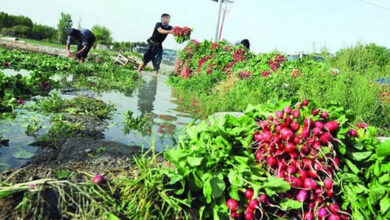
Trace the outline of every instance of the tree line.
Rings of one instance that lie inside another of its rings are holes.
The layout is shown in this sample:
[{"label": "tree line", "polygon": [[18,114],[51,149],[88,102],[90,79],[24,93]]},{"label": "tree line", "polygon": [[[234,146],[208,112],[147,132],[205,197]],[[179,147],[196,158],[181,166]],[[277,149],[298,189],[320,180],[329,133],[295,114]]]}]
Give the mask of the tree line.
[{"label": "tree line", "polygon": [[[27,38],[55,43],[65,44],[67,37],[69,29],[73,27],[73,21],[71,15],[67,13],[61,13],[60,18],[58,24],[56,28],[49,26],[35,23],[29,18],[25,16],[20,16],[10,15],[4,12],[0,12],[0,32],[2,35],[16,37]],[[99,25],[95,25],[90,29],[94,34],[96,38],[96,43],[99,43],[107,45],[112,45],[112,49],[118,51],[123,50],[121,51],[133,50],[137,46],[144,46],[148,45],[144,42],[114,42],[113,40],[111,31],[106,27]]]}]

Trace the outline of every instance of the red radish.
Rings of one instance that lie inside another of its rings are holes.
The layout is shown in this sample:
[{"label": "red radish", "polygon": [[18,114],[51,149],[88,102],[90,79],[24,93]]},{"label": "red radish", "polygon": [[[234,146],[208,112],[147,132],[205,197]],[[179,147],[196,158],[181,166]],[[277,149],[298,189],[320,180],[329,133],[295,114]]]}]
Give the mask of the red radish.
[{"label": "red radish", "polygon": [[229,199],[226,203],[226,204],[231,211],[237,211],[239,209],[239,205],[237,201],[233,199]]},{"label": "red radish", "polygon": [[255,157],[257,158],[255,159],[259,161],[263,159],[263,152],[260,150],[259,149],[256,153]]},{"label": "red radish", "polygon": [[329,208],[329,209],[332,213],[337,214],[340,210],[339,204],[338,206],[336,203],[331,203],[333,204],[330,204],[328,208]]},{"label": "red radish", "polygon": [[281,111],[277,111],[275,114],[277,118],[281,119],[282,118],[283,118],[284,113]]},{"label": "red radish", "polygon": [[316,195],[320,195],[324,193],[322,192],[324,192],[322,188],[317,188],[315,191]]},{"label": "red radish", "polygon": [[[252,215],[255,211],[256,210],[252,209],[248,206],[245,210],[245,213],[252,213]],[[244,215],[244,217],[245,217],[245,216]]]},{"label": "red radish", "polygon": [[330,198],[333,197],[334,194],[333,189],[328,189],[326,193],[328,195],[326,196]]},{"label": "red radish", "polygon": [[252,210],[256,209],[258,205],[258,201],[256,200],[250,200],[248,207],[252,209]]},{"label": "red radish", "polygon": [[298,109],[302,109],[303,105],[302,104],[298,104]]},{"label": "red radish", "polygon": [[262,124],[262,128],[266,130],[268,130],[270,126],[270,125],[269,121],[264,121]]},{"label": "red radish", "polygon": [[296,144],[300,144],[302,141],[302,139],[300,137],[296,136],[295,135],[293,142]]},{"label": "red radish", "polygon": [[269,156],[266,161],[266,164],[267,162],[268,166],[273,167],[276,165],[277,161],[275,158],[276,157],[270,156]]},{"label": "red radish", "polygon": [[330,121],[326,123],[325,122],[324,128],[331,132],[332,132],[338,129],[339,124],[337,123],[339,122],[334,121]]},{"label": "red radish", "polygon": [[297,187],[302,187],[302,183],[303,184],[301,179],[293,176],[290,177],[290,182],[292,186]]},{"label": "red radish", "polygon": [[246,189],[245,194],[245,198],[248,199],[252,199],[252,198],[254,194],[254,193],[253,189],[248,189],[250,188]]},{"label": "red radish", "polygon": [[322,130],[320,128],[316,127],[312,129],[312,131],[313,135],[318,136],[320,136],[322,134]]},{"label": "red radish", "polygon": [[320,218],[324,218],[328,215],[328,211],[323,207],[321,207],[318,211],[317,216]]},{"label": "red radish", "polygon": [[310,151],[310,146],[308,145],[303,145],[301,148],[301,152],[305,154],[308,154]]},{"label": "red radish", "polygon": [[307,220],[313,220],[314,218],[314,213],[309,211],[310,212],[306,212],[304,215],[304,218],[302,219]]},{"label": "red radish", "polygon": [[262,133],[263,137],[263,141],[268,142],[270,142],[272,137],[272,133],[269,131],[265,131]]},{"label": "red radish", "polygon": [[321,163],[317,162],[315,162],[314,165],[314,169],[317,170],[323,170],[323,167]]},{"label": "red radish", "polygon": [[308,138],[310,135],[309,129],[305,128],[304,128],[301,134],[301,137],[304,138]]},{"label": "red radish", "polygon": [[300,190],[296,197],[297,201],[302,202],[306,201],[308,197],[308,192],[305,190]]},{"label": "red radish", "polygon": [[310,209],[313,209],[315,207],[315,203],[314,202],[310,202],[308,205],[309,210]]},{"label": "red radish", "polygon": [[291,123],[290,126],[293,131],[295,131],[299,130],[300,126],[299,122],[295,121]]},{"label": "red radish", "polygon": [[286,152],[290,153],[295,151],[296,149],[296,147],[294,143],[290,142],[288,142],[287,147],[286,145],[285,152]]},{"label": "red radish", "polygon": [[278,143],[282,140],[281,139],[279,135],[274,135],[272,138],[272,142],[274,143]]},{"label": "red radish", "polygon": [[292,113],[293,118],[295,118],[296,119],[300,117],[300,111],[298,110],[294,110]]},{"label": "red radish", "polygon": [[357,122],[357,127],[360,128],[366,129],[369,125],[365,123],[363,123]]},{"label": "red radish", "polygon": [[313,178],[318,178],[319,177],[317,171],[316,171],[312,169],[308,171],[309,176]]},{"label": "red radish", "polygon": [[285,172],[281,170],[282,171],[278,172],[276,176],[280,178],[284,179],[286,176]]},{"label": "red radish", "polygon": [[283,160],[279,160],[277,163],[278,164],[278,168],[281,169],[285,169],[287,166]]},{"label": "red radish", "polygon": [[308,100],[304,100],[303,103],[304,106],[308,106],[309,103]]},{"label": "red radish", "polygon": [[103,175],[97,175],[93,177],[92,182],[99,185],[104,183],[105,180]]},{"label": "red radish", "polygon": [[317,195],[317,197],[315,201],[317,204],[322,204],[323,202],[323,200],[320,196],[322,195]]},{"label": "red radish", "polygon": [[277,149],[275,152],[276,157],[277,156],[279,156],[283,155],[284,151],[281,149]]},{"label": "red radish", "polygon": [[234,218],[238,218],[238,216],[237,212],[231,212],[231,218],[236,219]]},{"label": "red radish", "polygon": [[315,123],[315,127],[316,127],[322,130],[324,127],[324,126],[323,122],[319,121],[316,121]]},{"label": "red radish", "polygon": [[330,214],[328,217],[328,220],[340,220],[340,217],[339,216],[334,214]]},{"label": "red radish", "polygon": [[322,134],[320,138],[321,142],[324,144],[328,144],[332,139],[332,137],[330,133],[328,132],[326,132]]},{"label": "red radish", "polygon": [[321,114],[321,116],[323,119],[327,119],[329,115],[327,112],[323,111]]},{"label": "red radish", "polygon": [[291,107],[286,107],[285,109],[284,107],[284,112],[287,114],[291,114],[292,110]]},{"label": "red radish", "polygon": [[320,150],[321,146],[320,142],[316,141],[315,141],[312,146],[315,150]]},{"label": "red radish", "polygon": [[277,125],[276,127],[275,125],[275,131],[276,133],[280,133],[281,129],[282,131],[282,126],[281,125]]},{"label": "red radish", "polygon": [[338,157],[335,157],[333,160],[336,166],[340,165],[339,164],[339,160],[340,161]]},{"label": "red radish", "polygon": [[281,136],[283,140],[287,141],[293,138],[294,134],[293,133],[290,129],[286,128],[283,128],[281,131]]},{"label": "red radish", "polygon": [[260,194],[259,196],[260,202],[264,204],[268,204],[269,202],[268,196],[264,195],[265,194]]},{"label": "red radish", "polygon": [[245,220],[253,220],[254,218],[254,216],[252,212],[246,212],[245,216]]},{"label": "red radish", "polygon": [[325,188],[329,190],[330,188],[331,190],[333,186],[333,182],[332,179],[328,177],[329,178],[325,178],[323,181]]},{"label": "red radish", "polygon": [[257,132],[254,134],[254,138],[256,142],[262,142],[263,140],[263,135]]},{"label": "red radish", "polygon": [[349,135],[351,135],[353,137],[357,137],[358,135],[357,131],[353,129],[350,129],[349,131]]},{"label": "red radish", "polygon": [[306,169],[310,169],[311,168],[313,164],[312,160],[308,158],[304,158],[303,161],[303,167]]},{"label": "red radish", "polygon": [[304,127],[309,128],[312,126],[313,122],[311,118],[306,118],[304,121]]},{"label": "red radish", "polygon": [[298,173],[301,179],[302,180],[306,179],[308,176],[307,172],[303,170],[299,170]]},{"label": "red radish", "polygon": [[290,165],[288,166],[286,171],[290,174],[295,174],[296,172],[296,166],[292,165]]},{"label": "red radish", "polygon": [[290,118],[292,117],[287,116],[284,118],[284,122],[288,125],[289,125],[294,121]]},{"label": "red radish", "polygon": [[295,152],[290,152],[289,155],[291,159],[296,159],[298,156],[297,152],[293,151]]},{"label": "red radish", "polygon": [[271,121],[273,121],[274,117],[273,119],[273,116],[269,115],[271,116],[268,116],[268,120]]},{"label": "red radish", "polygon": [[314,179],[308,178],[307,177],[304,181],[304,186],[305,188],[315,190],[317,187],[317,183]]},{"label": "red radish", "polygon": [[319,109],[314,109],[312,112],[313,117],[314,116],[317,116],[319,112]]}]

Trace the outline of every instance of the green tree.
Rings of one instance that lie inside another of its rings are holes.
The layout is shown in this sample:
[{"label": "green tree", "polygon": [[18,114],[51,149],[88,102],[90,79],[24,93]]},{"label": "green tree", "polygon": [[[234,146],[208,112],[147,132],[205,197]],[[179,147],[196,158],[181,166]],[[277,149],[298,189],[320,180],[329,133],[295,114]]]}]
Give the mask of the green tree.
[{"label": "green tree", "polygon": [[1,32],[4,36],[5,35],[16,37],[21,37],[25,38],[30,37],[32,29],[31,28],[31,27],[23,25],[18,25],[8,28],[2,28]]},{"label": "green tree", "polygon": [[112,40],[111,31],[109,29],[103,26],[99,25],[94,25],[91,30],[94,34],[96,38],[96,42],[98,43],[105,44],[111,44],[113,39]]},{"label": "green tree", "polygon": [[31,34],[31,38],[38,40],[47,40],[53,42],[57,39],[57,31],[55,28],[48,26],[44,25],[34,24],[32,30]]},{"label": "green tree", "polygon": [[64,44],[66,43],[66,41],[68,34],[69,29],[71,28],[73,24],[72,19],[70,14],[65,13],[61,13],[61,16],[57,28],[58,26],[58,39],[59,43]]}]

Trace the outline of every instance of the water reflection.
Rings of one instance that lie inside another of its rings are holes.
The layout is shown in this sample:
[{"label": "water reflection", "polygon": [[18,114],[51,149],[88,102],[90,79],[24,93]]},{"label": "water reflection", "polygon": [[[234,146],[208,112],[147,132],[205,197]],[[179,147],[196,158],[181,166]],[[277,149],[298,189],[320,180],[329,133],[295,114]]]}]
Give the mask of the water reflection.
[{"label": "water reflection", "polygon": [[138,91],[138,108],[141,113],[142,117],[143,116],[147,113],[152,113],[154,109],[154,105],[153,104],[155,100],[157,89],[157,76],[152,76],[150,80],[143,85]]}]

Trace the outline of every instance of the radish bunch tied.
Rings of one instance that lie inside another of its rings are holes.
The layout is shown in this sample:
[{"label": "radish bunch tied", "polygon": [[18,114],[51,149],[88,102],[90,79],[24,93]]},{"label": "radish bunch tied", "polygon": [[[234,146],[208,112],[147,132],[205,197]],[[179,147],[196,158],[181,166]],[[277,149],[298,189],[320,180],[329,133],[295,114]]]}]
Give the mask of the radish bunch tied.
[{"label": "radish bunch tied", "polygon": [[179,27],[177,26],[173,28],[173,34],[175,38],[176,42],[180,44],[185,42],[189,40],[190,40],[192,29],[188,27]]},{"label": "radish bunch tied", "polygon": [[[255,147],[254,152],[256,160],[258,160],[260,166],[270,174],[283,179],[289,183],[292,188],[288,192],[281,194],[279,199],[285,199],[294,200],[302,204],[302,208],[292,211],[287,211],[279,207],[277,200],[273,204],[268,197],[265,203],[260,202],[257,209],[252,209],[254,207],[254,201],[249,203],[245,213],[245,219],[253,219],[257,216],[270,215],[270,214],[285,218],[310,220],[315,219],[350,219],[348,212],[340,209],[337,202],[341,202],[336,197],[335,187],[337,186],[335,178],[335,174],[339,167],[339,159],[336,153],[335,146],[340,142],[336,139],[339,128],[339,122],[330,119],[331,117],[326,111],[318,109],[309,109],[309,102],[306,100],[299,104],[295,110],[293,107],[286,107],[282,110],[276,111],[274,115],[270,115],[267,119],[258,122],[259,130],[255,132],[254,137]],[[350,131],[350,135],[354,136],[356,132]],[[255,200],[258,202],[262,199],[258,198]]]}]

